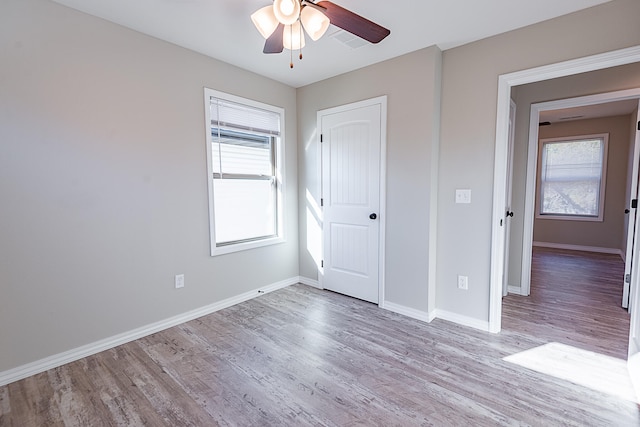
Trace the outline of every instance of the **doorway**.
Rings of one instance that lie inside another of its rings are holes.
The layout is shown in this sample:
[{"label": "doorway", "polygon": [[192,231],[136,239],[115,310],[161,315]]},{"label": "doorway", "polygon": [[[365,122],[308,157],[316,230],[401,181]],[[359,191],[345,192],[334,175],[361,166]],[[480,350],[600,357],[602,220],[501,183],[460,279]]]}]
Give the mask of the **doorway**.
[{"label": "doorway", "polygon": [[640,62],[640,46],[620,50],[522,71],[501,75],[498,80],[498,94],[496,132],[492,226],[491,264],[489,326],[490,331],[496,333],[500,331],[501,325],[504,262],[505,252],[504,240],[505,229],[503,225],[505,217],[507,170],[508,124],[509,110],[512,87],[529,83],[547,80],[631,63]]},{"label": "doorway", "polygon": [[[535,324],[541,337],[626,360],[628,345],[629,315],[621,307],[624,266],[622,259],[623,226],[625,218],[623,207],[628,200],[626,185],[634,180],[628,174],[630,147],[632,159],[635,146],[635,133],[629,130],[635,121],[638,99],[630,96],[640,96],[640,91],[613,92],[589,97],[579,97],[541,103],[531,104],[532,97],[544,96],[560,84],[566,84],[566,80],[560,82],[527,85],[515,91],[516,97],[528,111],[520,117],[520,154],[526,158],[527,182],[519,188],[516,198],[524,201],[524,209],[517,213],[525,217],[526,229],[520,222],[519,234],[527,234],[526,246],[521,246],[530,263],[521,266],[526,283],[514,279],[515,285],[510,288],[512,295],[502,300],[506,312],[505,327],[514,330],[513,317],[521,315],[524,329]],[[524,138],[524,130],[529,130],[529,141]],[[602,73],[597,73],[594,78],[602,78]]]}]

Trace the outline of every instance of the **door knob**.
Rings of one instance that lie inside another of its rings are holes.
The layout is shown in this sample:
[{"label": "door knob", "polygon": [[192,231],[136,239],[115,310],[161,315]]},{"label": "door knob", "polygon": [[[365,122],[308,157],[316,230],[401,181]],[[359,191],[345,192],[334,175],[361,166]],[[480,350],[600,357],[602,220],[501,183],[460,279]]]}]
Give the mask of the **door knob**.
[{"label": "door knob", "polygon": [[375,220],[377,218],[377,214],[375,213],[371,213],[369,216],[370,219]]}]

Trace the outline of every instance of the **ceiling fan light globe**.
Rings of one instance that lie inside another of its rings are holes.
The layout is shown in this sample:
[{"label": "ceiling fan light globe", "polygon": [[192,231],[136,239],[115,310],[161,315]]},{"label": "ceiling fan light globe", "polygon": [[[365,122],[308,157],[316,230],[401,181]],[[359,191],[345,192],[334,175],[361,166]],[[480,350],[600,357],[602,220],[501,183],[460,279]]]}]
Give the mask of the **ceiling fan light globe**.
[{"label": "ceiling fan light globe", "polygon": [[301,6],[299,0],[275,0],[273,4],[273,11],[275,16],[279,22],[285,25],[291,25],[298,20],[300,14],[300,10]]},{"label": "ceiling fan light globe", "polygon": [[316,41],[324,35],[330,24],[329,18],[323,13],[313,7],[305,6],[300,13],[300,20],[307,33],[313,41]]},{"label": "ceiling fan light globe", "polygon": [[277,27],[279,23],[274,13],[273,7],[270,5],[262,8],[253,13],[251,16],[252,21],[254,25],[265,39],[268,39],[273,33]]},{"label": "ceiling fan light globe", "polygon": [[298,50],[305,47],[305,39],[304,34],[301,30],[300,22],[296,21],[293,25],[289,25],[285,26],[283,34],[283,44],[284,48],[291,50]]}]

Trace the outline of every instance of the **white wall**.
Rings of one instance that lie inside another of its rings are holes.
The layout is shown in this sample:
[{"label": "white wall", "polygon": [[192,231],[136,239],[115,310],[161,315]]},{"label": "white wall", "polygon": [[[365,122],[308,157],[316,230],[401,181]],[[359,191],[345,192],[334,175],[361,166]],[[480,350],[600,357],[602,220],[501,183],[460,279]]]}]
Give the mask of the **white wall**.
[{"label": "white wall", "polygon": [[[489,296],[493,171],[498,75],[632,46],[640,44],[640,26],[636,23],[640,12],[640,3],[636,0],[615,0],[596,7],[443,52],[443,74],[438,213],[437,278],[436,303],[438,309],[466,316],[481,321],[487,321],[489,314]],[[471,205],[455,205],[454,200],[455,188],[470,188],[473,192]],[[457,290],[456,277],[459,273],[469,276],[469,291]]]},{"label": "white wall", "polygon": [[[218,61],[44,0],[1,0],[0,5],[0,285],[0,372],[120,333],[298,275],[296,98],[294,89]],[[287,243],[213,258],[209,256],[209,240],[203,86],[283,107],[286,111]],[[174,290],[174,274],[185,273],[186,288]]]},{"label": "white wall", "polygon": [[432,310],[435,300],[428,287],[430,269],[429,265],[430,255],[429,241],[435,231],[430,229],[435,212],[434,190],[437,184],[437,149],[439,117],[439,77],[441,53],[437,47],[431,47],[298,89],[300,193],[300,271],[302,276],[317,279],[317,266],[313,256],[314,249],[312,235],[317,226],[307,212],[310,205],[317,204],[320,198],[320,154],[317,139],[316,119],[318,110],[384,95],[388,95],[388,112],[386,206],[386,218],[381,218],[386,224],[386,301],[426,313]]}]

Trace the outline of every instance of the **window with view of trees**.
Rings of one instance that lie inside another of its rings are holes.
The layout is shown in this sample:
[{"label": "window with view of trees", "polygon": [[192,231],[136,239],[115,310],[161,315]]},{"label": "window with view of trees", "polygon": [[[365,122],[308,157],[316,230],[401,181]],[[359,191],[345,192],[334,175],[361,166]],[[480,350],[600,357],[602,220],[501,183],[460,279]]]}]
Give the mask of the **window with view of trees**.
[{"label": "window with view of trees", "polygon": [[205,93],[207,112],[207,143],[210,203],[210,222],[212,255],[216,255],[276,243],[282,240],[282,189],[283,185],[281,165],[282,139],[280,129],[283,118],[282,109],[206,89]]},{"label": "window with view of trees", "polygon": [[538,218],[590,220],[602,220],[603,216],[608,134],[564,138],[542,139],[540,146],[538,182],[539,183]]}]

